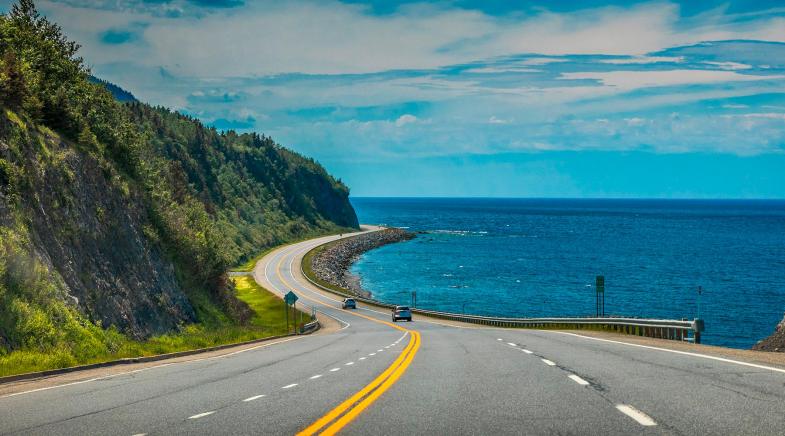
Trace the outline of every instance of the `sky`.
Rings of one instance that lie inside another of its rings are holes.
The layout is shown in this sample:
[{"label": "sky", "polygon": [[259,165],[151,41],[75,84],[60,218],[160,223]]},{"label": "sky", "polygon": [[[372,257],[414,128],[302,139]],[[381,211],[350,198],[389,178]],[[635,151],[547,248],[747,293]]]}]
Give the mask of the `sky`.
[{"label": "sky", "polygon": [[[70,0],[55,2],[37,1],[39,9],[82,45],[81,53],[95,75],[129,90],[142,101],[186,112],[217,128],[266,134],[285,146],[312,157],[349,185],[353,196],[638,197],[691,198],[785,198],[785,3],[761,1],[644,1],[446,0],[437,2],[356,0],[245,1],[241,0]],[[0,10],[9,10],[10,1],[0,0]]]}]

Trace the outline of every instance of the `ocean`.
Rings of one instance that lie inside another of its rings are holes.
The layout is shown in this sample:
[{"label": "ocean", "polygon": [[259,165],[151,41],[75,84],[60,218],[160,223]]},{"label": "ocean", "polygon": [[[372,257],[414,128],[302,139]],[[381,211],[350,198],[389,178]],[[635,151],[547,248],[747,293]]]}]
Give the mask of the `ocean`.
[{"label": "ocean", "polygon": [[402,227],[421,233],[412,241],[388,245],[364,254],[351,268],[376,299],[395,304],[411,304],[411,291],[416,291],[417,307],[452,312],[514,317],[595,316],[595,276],[605,276],[605,314],[610,315],[679,319],[700,317],[705,320],[704,343],[745,349],[772,333],[785,311],[785,201],[761,200],[527,199],[351,198],[361,223]]}]

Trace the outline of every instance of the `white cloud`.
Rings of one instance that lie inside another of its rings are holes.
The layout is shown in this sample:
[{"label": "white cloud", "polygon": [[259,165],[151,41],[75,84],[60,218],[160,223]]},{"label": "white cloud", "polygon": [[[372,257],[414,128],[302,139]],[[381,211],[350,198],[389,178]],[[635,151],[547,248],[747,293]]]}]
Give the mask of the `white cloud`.
[{"label": "white cloud", "polygon": [[529,58],[524,60],[520,62],[521,65],[534,66],[546,65],[552,63],[565,62],[569,61],[569,59],[554,57],[537,57],[533,58]]},{"label": "white cloud", "polygon": [[734,62],[728,62],[730,61],[723,62],[705,61],[704,64],[715,66],[723,70],[740,70],[751,69],[752,66],[745,64]]},{"label": "white cloud", "polygon": [[[759,118],[768,119],[781,120],[785,120],[785,113],[750,113],[746,114],[739,115],[746,118]],[[734,115],[730,115],[731,118]]]},{"label": "white cloud", "polygon": [[602,63],[622,65],[631,64],[641,64],[664,63],[679,63],[684,61],[684,57],[646,56],[634,56],[634,57],[614,59],[601,60]]},{"label": "white cloud", "polygon": [[656,71],[618,71],[596,72],[581,72],[563,73],[560,78],[569,80],[586,79],[595,79],[607,86],[625,90],[649,87],[701,84],[747,81],[775,80],[785,78],[783,75],[746,75],[731,71],[697,70],[680,69],[678,70]]},{"label": "white cloud", "polygon": [[630,118],[624,118],[624,120],[628,126],[641,126],[645,124],[646,120],[637,117],[634,117]]},{"label": "white cloud", "polygon": [[488,121],[489,124],[507,124],[511,122],[511,120],[506,119],[502,119],[498,118],[495,116],[491,116]]},{"label": "white cloud", "polygon": [[[292,72],[315,73],[358,73],[400,69],[423,69],[521,53],[537,53],[546,55],[593,54],[642,55],[665,48],[708,40],[755,39],[785,42],[785,18],[759,17],[740,24],[729,24],[726,17],[709,16],[689,27],[679,26],[679,6],[665,2],[646,3],[628,7],[604,7],[566,12],[538,11],[498,17],[451,6],[448,2],[432,5],[417,2],[387,15],[370,15],[364,6],[331,0],[319,1],[300,0],[288,2],[248,2],[243,6],[200,15],[174,18],[136,11],[80,8],[56,2],[41,2],[41,8],[64,27],[69,35],[84,44],[83,54],[92,62],[105,63],[132,60],[148,67],[163,67],[180,76],[205,77],[248,76]],[[101,33],[111,28],[124,28],[133,23],[146,23],[138,43],[108,47],[98,42]],[[520,61],[524,67],[562,61],[557,58],[535,57]],[[657,59],[641,57],[610,63],[644,63]]]},{"label": "white cloud", "polygon": [[414,123],[418,121],[417,117],[410,114],[404,114],[399,117],[395,122],[396,127],[401,127],[407,124]]}]

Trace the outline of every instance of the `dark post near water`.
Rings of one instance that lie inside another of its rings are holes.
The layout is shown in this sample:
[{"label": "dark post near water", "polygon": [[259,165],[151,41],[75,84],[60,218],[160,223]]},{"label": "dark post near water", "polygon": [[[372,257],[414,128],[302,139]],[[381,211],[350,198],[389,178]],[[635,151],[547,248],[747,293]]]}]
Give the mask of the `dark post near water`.
[{"label": "dark post near water", "polygon": [[604,304],[604,295],[605,285],[604,276],[600,275],[596,277],[596,283],[595,287],[596,291],[596,317],[605,317]]},{"label": "dark post near water", "polygon": [[412,291],[411,296],[412,301],[411,305],[414,309],[416,306],[416,291]]}]

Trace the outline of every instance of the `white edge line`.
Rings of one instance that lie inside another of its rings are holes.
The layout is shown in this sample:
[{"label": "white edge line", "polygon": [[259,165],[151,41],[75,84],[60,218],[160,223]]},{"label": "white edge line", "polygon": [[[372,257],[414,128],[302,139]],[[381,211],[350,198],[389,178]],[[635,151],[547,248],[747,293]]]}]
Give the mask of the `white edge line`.
[{"label": "white edge line", "polygon": [[104,380],[123,375],[134,374],[141,372],[164,367],[175,365],[191,363],[227,357],[254,350],[303,338],[307,336],[298,336],[282,340],[259,345],[245,349],[221,355],[179,362],[171,362],[140,369],[103,376],[90,379],[84,380],[46,387],[20,392],[0,396],[0,399],[38,392],[61,388],[83,384],[96,381]]},{"label": "white edge line", "polygon": [[616,404],[617,411],[618,410],[634,420],[640,424],[644,426],[656,426],[657,424],[653,419],[644,413],[638,410],[631,406],[623,404]]},{"label": "white edge line", "polygon": [[598,341],[618,344],[647,349],[662,351],[677,354],[703,358],[717,361],[745,366],[772,371],[785,374],[785,369],[735,360],[696,353],[669,349],[639,344],[634,344],[620,341],[598,338],[567,332],[549,331],[555,333],[573,336]]}]

